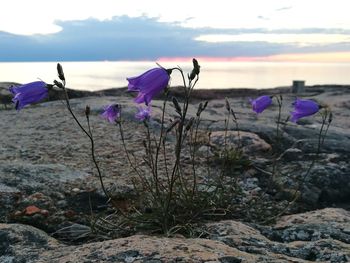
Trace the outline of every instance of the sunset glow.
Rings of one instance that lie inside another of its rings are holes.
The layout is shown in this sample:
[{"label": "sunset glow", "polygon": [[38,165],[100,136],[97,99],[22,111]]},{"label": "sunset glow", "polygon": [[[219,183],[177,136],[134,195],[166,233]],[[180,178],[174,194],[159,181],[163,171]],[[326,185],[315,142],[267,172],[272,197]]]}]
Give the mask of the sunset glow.
[{"label": "sunset glow", "polygon": [[[197,57],[198,60],[206,62],[259,62],[304,62],[327,63],[350,63],[350,52],[332,52],[328,53],[317,53],[295,54],[285,54],[268,56],[254,57]],[[159,62],[187,62],[192,59],[188,57],[162,57],[156,60]]]},{"label": "sunset glow", "polygon": [[316,62],[320,63],[324,62],[345,63],[350,63],[350,52],[332,52],[330,53],[320,53],[298,54],[285,54],[270,56],[263,59],[261,59],[267,61],[282,62]]},{"label": "sunset glow", "polygon": [[281,33],[283,34],[269,33],[251,33],[249,34],[242,34],[234,35],[222,34],[202,35],[196,38],[197,41],[201,41],[214,43],[225,42],[262,42],[282,44],[295,44],[303,47],[317,45],[325,45],[338,43],[345,42],[350,42],[350,36],[347,34],[332,34],[332,37],[328,34],[316,34],[318,33],[310,34],[289,34]]}]

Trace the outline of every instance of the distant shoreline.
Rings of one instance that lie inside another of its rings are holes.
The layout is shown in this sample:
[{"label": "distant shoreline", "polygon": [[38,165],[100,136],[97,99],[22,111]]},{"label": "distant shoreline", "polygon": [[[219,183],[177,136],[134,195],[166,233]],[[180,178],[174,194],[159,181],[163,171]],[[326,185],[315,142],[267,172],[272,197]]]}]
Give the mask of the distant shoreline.
[{"label": "distant shoreline", "polygon": [[[209,100],[229,98],[248,97],[253,97],[265,94],[288,94],[292,93],[292,86],[285,86],[283,87],[276,87],[267,89],[249,88],[239,88],[217,89],[193,89],[191,97],[195,100]],[[124,96],[126,95],[133,96],[132,93],[127,93],[127,87],[119,87],[96,91],[89,91],[68,89],[71,98],[77,98],[97,96],[97,97],[110,96]],[[327,84],[325,85],[318,85],[306,86],[303,95],[314,94],[319,94],[328,91],[350,93],[350,85]],[[11,95],[7,88],[13,85],[19,85],[18,83],[10,82],[0,82],[0,101],[11,101],[10,97]],[[180,98],[184,96],[183,87],[171,87],[171,96],[175,96]],[[54,93],[50,98],[50,100],[57,100]],[[162,98],[162,94],[158,97]]]},{"label": "distant shoreline", "polygon": [[[231,98],[244,97],[255,96],[259,96],[265,94],[287,94],[292,93],[292,86],[285,86],[283,87],[276,87],[267,89],[249,88],[239,88],[217,89],[194,89],[191,95],[193,99],[204,100],[223,99],[226,97]],[[305,94],[323,93],[323,92],[331,90],[335,92],[339,92],[350,93],[350,85],[326,84],[328,85],[319,85],[305,86]],[[126,87],[122,88],[114,88],[93,92],[87,92],[91,95],[102,96],[118,96],[125,95],[127,91]],[[183,87],[171,87],[171,92],[172,96],[183,97]],[[72,92],[80,92],[76,90]]]}]

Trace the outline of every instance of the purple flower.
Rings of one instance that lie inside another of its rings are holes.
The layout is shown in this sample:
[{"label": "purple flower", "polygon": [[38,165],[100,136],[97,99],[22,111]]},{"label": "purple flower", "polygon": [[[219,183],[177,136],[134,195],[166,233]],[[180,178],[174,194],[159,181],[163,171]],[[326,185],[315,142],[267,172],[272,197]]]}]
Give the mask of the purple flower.
[{"label": "purple flower", "polygon": [[147,108],[139,107],[138,108],[139,111],[135,114],[135,118],[136,118],[141,121],[147,120],[149,119],[151,114],[151,109],[149,105]]},{"label": "purple flower", "polygon": [[167,87],[170,77],[170,71],[163,68],[154,68],[147,71],[140,76],[136,77],[127,78],[128,82],[128,91],[135,92],[139,92],[137,97],[133,100],[137,103],[144,103],[148,105],[154,96],[158,95],[161,91]]},{"label": "purple flower", "polygon": [[298,99],[298,97],[294,103],[293,102],[294,110],[295,111],[291,112],[292,117],[291,120],[292,122],[296,122],[301,118],[312,115],[318,112],[320,108],[320,107],[315,101],[306,99]]},{"label": "purple flower", "polygon": [[111,123],[115,122],[120,116],[120,106],[117,104],[113,104],[111,105],[103,107],[104,111],[101,115],[103,118],[107,120]]},{"label": "purple flower", "polygon": [[48,92],[47,85],[45,82],[41,81],[35,81],[37,82],[32,82],[27,84],[16,86],[10,87],[9,90],[14,96],[12,100],[15,104],[15,108],[18,110],[22,109],[24,107],[28,104],[30,104],[35,103],[40,101],[48,96]]},{"label": "purple flower", "polygon": [[272,101],[272,97],[267,95],[263,95],[265,96],[261,96],[254,100],[250,99],[250,102],[254,111],[258,114],[263,112],[270,104],[271,106]]}]

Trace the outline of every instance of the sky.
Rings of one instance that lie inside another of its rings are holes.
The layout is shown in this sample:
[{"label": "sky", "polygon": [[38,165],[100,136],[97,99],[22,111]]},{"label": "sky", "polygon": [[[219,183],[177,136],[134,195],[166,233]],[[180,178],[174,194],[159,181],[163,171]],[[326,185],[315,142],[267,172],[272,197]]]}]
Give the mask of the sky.
[{"label": "sky", "polygon": [[145,60],[176,60],[197,57],[210,60],[270,61],[350,62],[350,0],[217,0],[213,1],[181,0],[174,1],[158,0],[67,0],[12,0],[1,2],[0,31],[0,61],[58,61]]}]

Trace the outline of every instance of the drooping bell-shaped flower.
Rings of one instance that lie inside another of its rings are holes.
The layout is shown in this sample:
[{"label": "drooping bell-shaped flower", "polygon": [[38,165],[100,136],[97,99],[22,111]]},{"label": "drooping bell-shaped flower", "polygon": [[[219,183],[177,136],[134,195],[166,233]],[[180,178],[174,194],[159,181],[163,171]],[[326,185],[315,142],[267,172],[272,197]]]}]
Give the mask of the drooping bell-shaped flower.
[{"label": "drooping bell-shaped flower", "polygon": [[138,107],[138,111],[135,115],[135,118],[141,121],[148,120],[150,118],[151,114],[151,110],[150,106],[146,107],[148,108]]},{"label": "drooping bell-shaped flower", "polygon": [[147,71],[141,75],[136,77],[127,78],[128,82],[128,91],[135,92],[139,92],[137,97],[133,100],[137,103],[142,103],[144,102],[147,106],[151,101],[151,100],[167,87],[170,78],[171,70],[167,70],[163,68],[154,68]]},{"label": "drooping bell-shaped flower", "polygon": [[301,118],[312,115],[318,112],[320,108],[320,105],[315,102],[315,101],[307,99],[298,99],[298,97],[294,103],[293,102],[294,109],[291,113],[292,116],[291,119],[292,122],[296,122]]},{"label": "drooping bell-shaped flower", "polygon": [[15,109],[19,110],[26,106],[26,105],[36,103],[40,101],[48,96],[48,92],[47,85],[45,82],[41,81],[37,81],[26,84],[17,86],[13,86],[9,88],[9,90],[13,95],[14,96],[12,100],[15,104]]},{"label": "drooping bell-shaped flower", "polygon": [[253,110],[254,111],[258,114],[263,112],[267,107],[271,105],[272,101],[272,97],[267,95],[263,95],[255,99],[254,100],[250,99],[250,102],[252,106]]},{"label": "drooping bell-shaped flower", "polygon": [[102,117],[111,123],[115,122],[120,116],[120,106],[117,104],[113,104],[103,107],[104,111],[101,115]]}]

